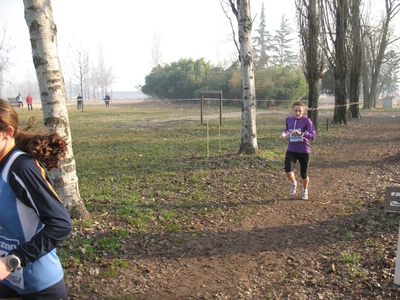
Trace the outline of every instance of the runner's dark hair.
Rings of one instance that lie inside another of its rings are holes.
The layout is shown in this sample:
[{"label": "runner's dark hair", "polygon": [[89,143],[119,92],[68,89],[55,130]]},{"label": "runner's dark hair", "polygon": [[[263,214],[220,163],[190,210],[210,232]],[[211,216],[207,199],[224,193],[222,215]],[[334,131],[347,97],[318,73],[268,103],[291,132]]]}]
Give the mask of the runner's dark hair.
[{"label": "runner's dark hair", "polygon": [[66,140],[56,133],[41,134],[35,133],[27,133],[34,125],[36,121],[34,117],[31,117],[28,122],[28,126],[20,131],[19,126],[19,122],[17,113],[10,103],[10,102],[0,98],[0,131],[10,126],[14,129],[14,135],[16,146],[21,150],[39,161],[49,170],[57,168],[61,165],[61,159],[64,158],[68,149]]}]

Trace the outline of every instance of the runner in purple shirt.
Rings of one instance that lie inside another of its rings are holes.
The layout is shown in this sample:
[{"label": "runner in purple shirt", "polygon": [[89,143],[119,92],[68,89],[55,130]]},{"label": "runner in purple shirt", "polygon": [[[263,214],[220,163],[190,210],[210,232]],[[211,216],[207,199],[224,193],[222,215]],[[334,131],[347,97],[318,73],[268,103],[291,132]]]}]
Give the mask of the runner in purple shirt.
[{"label": "runner in purple shirt", "polygon": [[285,171],[289,180],[292,184],[290,191],[290,195],[295,195],[297,190],[297,181],[294,172],[294,168],[297,161],[298,160],[300,164],[300,172],[302,180],[302,194],[301,196],[303,200],[308,200],[308,190],[309,180],[308,171],[311,154],[311,150],[309,140],[314,140],[316,136],[315,128],[311,120],[303,115],[304,111],[304,103],[297,101],[293,104],[292,109],[293,115],[286,118],[286,127],[281,136],[280,135],[280,140],[284,140],[286,136],[289,136],[289,142],[286,153],[285,160]]}]

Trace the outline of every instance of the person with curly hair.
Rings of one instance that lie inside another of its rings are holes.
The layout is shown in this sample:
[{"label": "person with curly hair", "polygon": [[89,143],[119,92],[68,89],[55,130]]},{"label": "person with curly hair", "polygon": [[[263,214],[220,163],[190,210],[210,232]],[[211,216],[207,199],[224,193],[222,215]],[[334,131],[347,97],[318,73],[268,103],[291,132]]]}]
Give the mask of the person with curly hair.
[{"label": "person with curly hair", "polygon": [[65,156],[67,149],[67,142],[57,134],[32,134],[27,132],[33,125],[32,119],[24,130],[19,129],[18,115],[8,101],[0,99],[0,234],[0,298],[7,298],[18,297],[31,300],[58,299],[67,300],[68,295],[64,281],[64,275],[62,266],[56,252],[56,248],[70,233],[72,229],[72,223],[69,215],[61,200],[53,188],[51,179],[46,171],[60,166],[60,160]]}]

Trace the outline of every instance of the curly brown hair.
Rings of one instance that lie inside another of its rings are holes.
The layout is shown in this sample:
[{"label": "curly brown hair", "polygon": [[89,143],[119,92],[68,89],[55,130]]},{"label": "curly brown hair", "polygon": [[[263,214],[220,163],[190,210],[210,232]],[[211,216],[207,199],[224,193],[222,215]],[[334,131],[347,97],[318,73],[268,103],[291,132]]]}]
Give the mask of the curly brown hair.
[{"label": "curly brown hair", "polygon": [[66,140],[56,133],[43,134],[31,133],[26,132],[31,129],[36,121],[34,117],[29,118],[28,126],[20,131],[18,127],[19,123],[18,118],[18,114],[8,101],[0,98],[0,131],[10,126],[14,129],[14,138],[17,147],[42,163],[48,170],[52,170],[54,168],[58,168],[61,164],[61,159],[64,158],[68,149]]}]

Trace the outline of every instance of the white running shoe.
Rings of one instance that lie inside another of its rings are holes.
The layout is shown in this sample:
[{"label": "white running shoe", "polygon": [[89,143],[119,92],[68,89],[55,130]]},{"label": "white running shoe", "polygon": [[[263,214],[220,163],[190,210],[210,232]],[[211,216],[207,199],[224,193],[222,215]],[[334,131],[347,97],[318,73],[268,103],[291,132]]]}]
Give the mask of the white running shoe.
[{"label": "white running shoe", "polygon": [[305,191],[303,188],[302,193],[302,200],[307,200],[308,198],[308,190],[306,189]]},{"label": "white running shoe", "polygon": [[296,193],[297,188],[297,184],[293,184],[290,190],[290,195],[295,195]]}]

